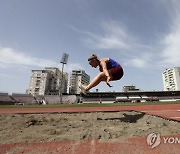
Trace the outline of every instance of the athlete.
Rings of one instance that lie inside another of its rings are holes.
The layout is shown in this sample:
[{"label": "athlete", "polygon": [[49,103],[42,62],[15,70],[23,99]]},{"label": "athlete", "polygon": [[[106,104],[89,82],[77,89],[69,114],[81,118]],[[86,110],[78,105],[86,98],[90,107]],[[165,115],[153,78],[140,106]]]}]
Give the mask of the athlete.
[{"label": "athlete", "polygon": [[96,86],[102,81],[106,82],[106,84],[110,87],[112,87],[109,82],[111,81],[120,80],[124,74],[123,69],[119,63],[110,58],[105,58],[99,59],[96,54],[92,54],[88,59],[89,64],[93,67],[96,68],[99,66],[99,69],[100,73],[94,78],[90,84],[85,87],[84,85],[79,85],[80,90],[81,88],[81,93],[85,95],[90,89]]}]

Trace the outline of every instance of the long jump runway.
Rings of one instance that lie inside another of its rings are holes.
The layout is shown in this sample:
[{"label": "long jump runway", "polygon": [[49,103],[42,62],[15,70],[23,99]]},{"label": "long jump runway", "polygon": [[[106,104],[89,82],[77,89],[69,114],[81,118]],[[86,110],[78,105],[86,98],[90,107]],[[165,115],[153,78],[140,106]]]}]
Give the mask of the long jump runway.
[{"label": "long jump runway", "polygon": [[12,113],[21,114],[25,113],[24,114],[32,113],[30,114],[41,113],[68,113],[87,112],[105,112],[132,111],[136,111],[141,112],[152,115],[161,117],[167,119],[173,120],[180,121],[180,104],[168,104],[164,105],[147,105],[129,106],[121,106],[103,107],[76,107],[50,108],[8,108],[0,109],[0,114],[7,114]]}]

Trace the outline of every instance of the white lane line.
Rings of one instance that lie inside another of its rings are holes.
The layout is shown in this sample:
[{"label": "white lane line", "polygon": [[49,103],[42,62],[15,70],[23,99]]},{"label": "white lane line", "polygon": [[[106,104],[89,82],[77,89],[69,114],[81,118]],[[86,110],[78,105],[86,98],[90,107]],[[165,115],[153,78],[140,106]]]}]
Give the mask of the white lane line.
[{"label": "white lane line", "polygon": [[180,110],[155,110],[157,111],[153,110],[147,110],[143,111],[140,112],[144,112],[175,112],[173,111],[178,112],[176,111],[180,112]]},{"label": "white lane line", "polygon": [[172,118],[179,119],[180,117],[169,117]]}]

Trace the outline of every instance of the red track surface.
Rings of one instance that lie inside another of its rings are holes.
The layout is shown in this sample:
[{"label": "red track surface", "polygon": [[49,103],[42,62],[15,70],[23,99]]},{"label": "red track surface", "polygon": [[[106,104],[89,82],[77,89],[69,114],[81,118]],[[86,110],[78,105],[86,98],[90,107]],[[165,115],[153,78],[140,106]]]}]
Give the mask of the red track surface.
[{"label": "red track surface", "polygon": [[[178,154],[180,150],[180,143],[176,143],[172,144],[168,143],[162,143],[157,147],[153,149],[147,146],[146,137],[140,137],[136,138],[128,139],[122,142],[104,142],[100,140],[94,140],[79,142],[71,141],[68,142],[34,143],[3,144],[0,145],[0,154],[10,153],[15,154],[29,153],[38,154],[50,154],[48,153],[55,154],[115,154],[122,153],[126,154],[130,153],[135,154],[143,153],[148,154],[156,154],[154,153],[163,154],[169,154],[171,153]],[[125,106],[103,107],[81,107],[67,108],[69,107],[63,108],[20,108],[4,109],[0,109],[0,114],[19,113],[54,113],[65,112],[69,113],[76,112],[88,112],[111,111],[127,111],[132,110],[142,112],[149,114],[158,116],[169,119],[180,121],[180,104],[172,104],[168,105],[154,105],[132,106]],[[180,133],[174,136],[179,139],[180,142]],[[160,141],[163,142],[163,140]]]},{"label": "red track surface", "polygon": [[[4,144],[6,145],[2,144],[0,146],[0,153],[3,154],[179,154],[180,148],[180,144],[178,143],[174,143],[168,142],[164,143],[164,141],[161,136],[161,144],[158,146],[154,148],[149,147],[147,144],[146,137],[139,137],[137,138],[133,138],[125,140],[122,142],[106,142],[99,140],[89,140],[81,142],[70,141],[68,142],[61,142],[39,143],[32,143]],[[175,135],[177,136],[167,136],[170,137],[179,138],[180,140],[180,135]]]},{"label": "red track surface", "polygon": [[128,111],[132,110],[135,111],[144,112],[148,114],[159,116],[164,118],[171,119],[175,120],[180,121],[180,104],[167,104],[165,105],[147,105],[129,106],[121,106],[103,107],[76,107],[50,108],[11,108],[5,109],[7,108],[1,109],[0,110],[0,114],[19,113],[57,113],[64,112],[68,113],[77,112],[98,112],[103,111],[101,112],[110,111]]}]

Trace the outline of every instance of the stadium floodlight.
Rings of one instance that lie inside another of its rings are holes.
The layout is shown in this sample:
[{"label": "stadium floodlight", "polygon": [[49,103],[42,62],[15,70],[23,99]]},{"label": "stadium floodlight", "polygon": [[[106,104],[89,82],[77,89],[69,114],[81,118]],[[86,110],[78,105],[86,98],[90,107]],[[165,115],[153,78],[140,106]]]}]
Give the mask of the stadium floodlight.
[{"label": "stadium floodlight", "polygon": [[61,59],[60,63],[65,64],[67,64],[67,62],[69,55],[67,53],[63,53],[62,59]]},{"label": "stadium floodlight", "polygon": [[63,83],[63,74],[64,64],[67,64],[67,59],[68,61],[69,54],[65,53],[64,52],[61,60],[60,63],[62,63],[62,69],[61,74],[62,72],[61,77],[61,84],[59,88],[59,89],[60,103],[64,103],[62,101],[62,97]]}]

